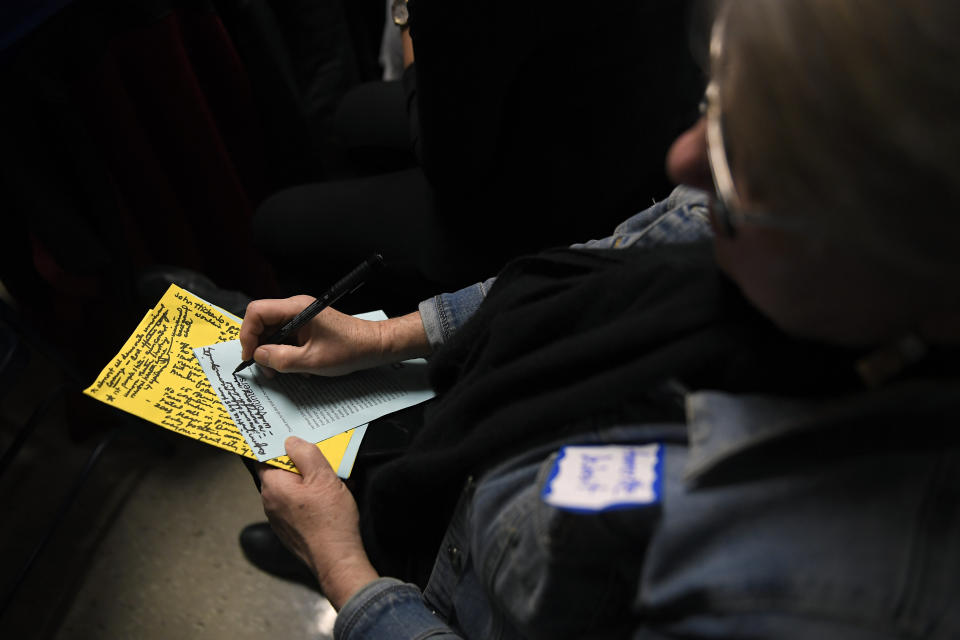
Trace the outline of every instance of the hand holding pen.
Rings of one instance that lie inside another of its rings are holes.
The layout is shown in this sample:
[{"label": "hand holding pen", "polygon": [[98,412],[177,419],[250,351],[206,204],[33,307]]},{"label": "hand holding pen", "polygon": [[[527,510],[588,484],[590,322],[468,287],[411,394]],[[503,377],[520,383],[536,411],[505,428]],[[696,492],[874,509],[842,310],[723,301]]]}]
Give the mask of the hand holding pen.
[{"label": "hand holding pen", "polygon": [[[325,375],[339,375],[373,365],[370,361],[380,347],[380,328],[377,323],[358,320],[328,308],[344,295],[358,288],[372,271],[382,265],[382,257],[376,253],[335,284],[315,301],[308,296],[296,296],[282,300],[256,300],[248,306],[240,333],[243,361],[233,373],[239,372],[254,362],[254,353],[258,354],[255,362],[279,371],[303,371]],[[299,338],[300,346],[283,345],[289,338]],[[279,329],[263,338],[269,328],[281,325]]]}]

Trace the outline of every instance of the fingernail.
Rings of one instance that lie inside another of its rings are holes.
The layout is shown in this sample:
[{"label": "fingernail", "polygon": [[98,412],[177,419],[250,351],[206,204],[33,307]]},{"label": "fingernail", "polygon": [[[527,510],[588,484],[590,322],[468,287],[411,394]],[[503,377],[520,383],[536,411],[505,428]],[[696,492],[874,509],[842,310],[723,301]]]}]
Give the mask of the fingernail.
[{"label": "fingernail", "polygon": [[[256,361],[260,364],[266,366],[270,366],[270,349],[263,347],[259,347],[255,353],[255,357]],[[260,353],[259,357],[256,357],[256,353]]]}]

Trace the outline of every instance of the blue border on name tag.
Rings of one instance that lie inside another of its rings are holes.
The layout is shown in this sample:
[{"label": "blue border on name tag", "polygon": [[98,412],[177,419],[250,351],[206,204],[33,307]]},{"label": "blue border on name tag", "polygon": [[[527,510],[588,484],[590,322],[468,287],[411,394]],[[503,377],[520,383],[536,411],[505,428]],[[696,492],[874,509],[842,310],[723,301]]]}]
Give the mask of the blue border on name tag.
[{"label": "blue border on name tag", "polygon": [[541,493],[541,498],[546,499],[552,492],[553,482],[559,473],[560,464],[566,454],[567,447],[563,446],[558,452],[557,456],[554,461],[550,472],[545,482],[544,487]]}]

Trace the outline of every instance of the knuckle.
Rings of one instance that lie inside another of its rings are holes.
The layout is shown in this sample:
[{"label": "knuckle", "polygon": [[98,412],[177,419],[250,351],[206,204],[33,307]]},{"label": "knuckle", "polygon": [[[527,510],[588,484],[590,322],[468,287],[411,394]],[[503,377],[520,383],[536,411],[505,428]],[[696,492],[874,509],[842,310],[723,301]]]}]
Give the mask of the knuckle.
[{"label": "knuckle", "polygon": [[265,512],[275,513],[279,511],[286,500],[286,496],[284,492],[278,491],[276,487],[264,484],[261,493],[261,498]]}]

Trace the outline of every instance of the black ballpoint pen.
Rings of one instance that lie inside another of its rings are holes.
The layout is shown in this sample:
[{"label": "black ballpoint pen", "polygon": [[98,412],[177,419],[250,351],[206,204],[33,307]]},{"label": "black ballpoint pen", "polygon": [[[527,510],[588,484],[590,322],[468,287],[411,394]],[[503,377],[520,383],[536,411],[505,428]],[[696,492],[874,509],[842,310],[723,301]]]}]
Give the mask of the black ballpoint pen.
[{"label": "black ballpoint pen", "polygon": [[[357,267],[336,283],[326,292],[285,324],[275,333],[260,344],[280,344],[311,320],[323,310],[335,302],[344,295],[355,290],[364,283],[365,279],[373,270],[383,265],[383,257],[379,254],[373,254]],[[253,358],[244,361],[233,371],[235,375],[255,362]]]}]

